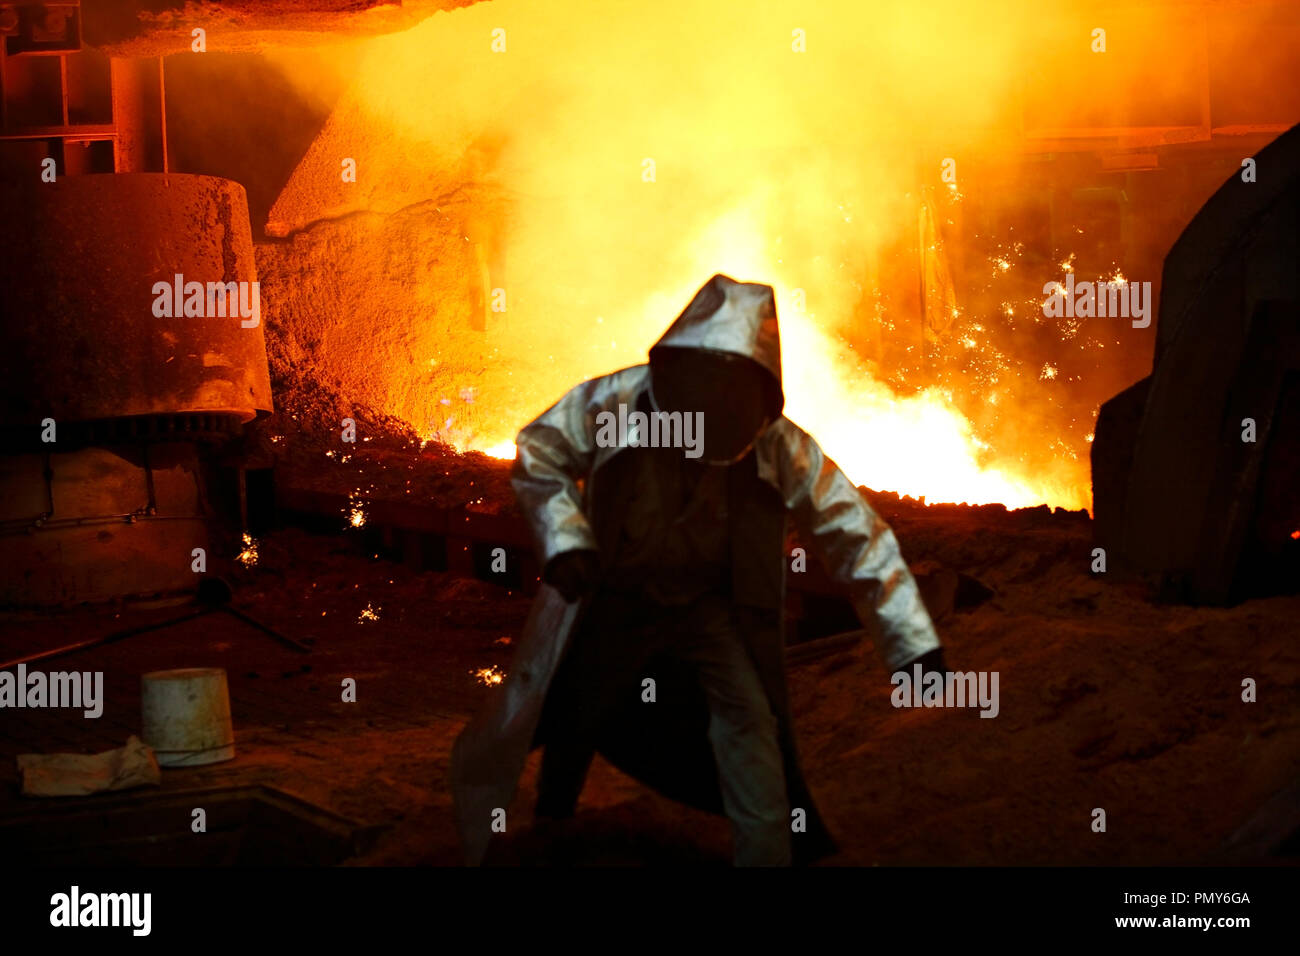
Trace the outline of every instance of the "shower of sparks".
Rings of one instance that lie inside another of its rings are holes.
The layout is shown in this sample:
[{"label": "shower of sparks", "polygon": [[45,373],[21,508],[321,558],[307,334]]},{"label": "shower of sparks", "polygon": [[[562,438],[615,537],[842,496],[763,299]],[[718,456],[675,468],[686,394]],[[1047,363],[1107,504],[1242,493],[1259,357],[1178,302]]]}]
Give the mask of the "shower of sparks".
[{"label": "shower of sparks", "polygon": [[503,681],[506,673],[493,664],[493,666],[470,671],[480,682],[486,686],[493,686],[500,685]]},{"label": "shower of sparks", "polygon": [[258,542],[249,534],[245,531],[242,536],[243,548],[236,558],[239,563],[245,567],[255,567],[258,561]]},{"label": "shower of sparks", "polygon": [[383,608],[373,608],[369,602],[366,607],[362,609],[358,618],[358,623],[373,621],[379,621],[378,611]]}]

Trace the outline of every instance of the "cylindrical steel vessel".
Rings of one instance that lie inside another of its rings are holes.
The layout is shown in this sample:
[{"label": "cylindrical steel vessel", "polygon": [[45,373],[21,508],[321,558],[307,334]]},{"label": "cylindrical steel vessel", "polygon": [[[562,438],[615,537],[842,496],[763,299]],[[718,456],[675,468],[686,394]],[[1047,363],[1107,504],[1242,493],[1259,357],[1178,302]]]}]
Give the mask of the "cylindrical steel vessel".
[{"label": "cylindrical steel vessel", "polygon": [[0,381],[0,416],[7,424],[38,425],[45,417],[61,422],[189,413],[231,414],[245,422],[272,407],[263,329],[240,316],[184,315],[170,302],[172,317],[160,316],[160,282],[173,299],[177,281],[203,284],[205,312],[207,284],[241,283],[249,304],[257,277],[244,188],[236,182],[206,176],[138,173],[74,176],[50,183],[7,184],[0,192],[0,247],[6,250],[0,265],[0,299],[7,317],[0,334],[0,347],[8,371]]},{"label": "cylindrical steel vessel", "polygon": [[260,299],[244,188],[235,182],[206,176],[132,173],[65,177],[51,184],[32,180],[0,186],[0,308],[0,350],[6,368],[0,386],[0,605],[43,605],[182,594],[195,590],[210,554],[218,503],[208,500],[206,443],[224,440],[272,406]]}]

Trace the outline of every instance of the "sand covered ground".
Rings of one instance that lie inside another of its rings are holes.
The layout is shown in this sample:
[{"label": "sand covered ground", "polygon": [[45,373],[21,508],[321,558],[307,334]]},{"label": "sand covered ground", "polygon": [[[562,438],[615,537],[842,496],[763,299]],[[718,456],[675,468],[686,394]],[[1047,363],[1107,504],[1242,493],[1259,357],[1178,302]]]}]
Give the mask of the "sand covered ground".
[{"label": "sand covered ground", "polygon": [[[1294,863],[1300,763],[1300,597],[1265,598],[1222,609],[1158,605],[1140,587],[1090,572],[1091,523],[1079,514],[920,505],[888,496],[870,496],[897,530],[906,558],[962,572],[993,592],[983,601],[945,613],[938,623],[952,669],[999,672],[1000,711],[993,720],[970,710],[893,708],[887,673],[873,648],[863,643],[789,665],[791,695],[806,775],[842,850],[827,864],[1176,864],[1238,859]],[[416,569],[369,554],[363,534],[340,523],[338,533],[322,535],[284,527],[259,538],[257,564],[236,573],[234,605],[252,617],[313,647],[299,655],[222,612],[50,662],[48,667],[105,670],[106,717],[92,722],[57,711],[28,712],[0,728],[2,752],[96,751],[119,745],[139,726],[138,674],[163,667],[226,666],[240,755],[230,763],[164,773],[164,789],[259,783],[274,786],[381,830],[358,864],[453,864],[459,860],[446,778],[451,743],[471,713],[500,687],[484,680],[485,669],[506,670],[530,601],[525,593],[475,579]],[[729,838],[725,821],[669,802],[598,760],[576,818],[563,828],[533,829],[530,821],[538,754],[532,755],[505,834],[488,860],[500,864],[679,862],[726,864]],[[126,607],[6,616],[5,628],[13,655],[166,617],[177,609]],[[383,470],[421,469],[463,482],[444,501],[475,488],[503,489],[505,464],[476,456],[471,469],[452,469],[432,455],[395,460],[390,451]],[[0,809],[7,813],[33,805],[18,795],[14,761],[0,761]],[[342,703],[339,687],[346,676],[358,681],[358,702]],[[1241,701],[1245,678],[1257,682],[1257,703]],[[1106,810],[1106,833],[1091,829],[1095,808]]]}]

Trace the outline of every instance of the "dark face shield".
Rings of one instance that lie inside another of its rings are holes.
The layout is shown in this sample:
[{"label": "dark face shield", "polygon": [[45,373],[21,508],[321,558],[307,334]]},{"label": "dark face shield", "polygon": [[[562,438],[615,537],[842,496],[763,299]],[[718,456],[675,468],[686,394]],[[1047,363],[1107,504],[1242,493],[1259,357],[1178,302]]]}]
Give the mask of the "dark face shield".
[{"label": "dark face shield", "polygon": [[656,351],[650,361],[653,400],[660,411],[694,416],[702,428],[702,460],[710,464],[730,464],[743,456],[761,431],[774,417],[773,412],[775,383],[769,374],[753,361],[733,353],[687,348],[663,348]]}]

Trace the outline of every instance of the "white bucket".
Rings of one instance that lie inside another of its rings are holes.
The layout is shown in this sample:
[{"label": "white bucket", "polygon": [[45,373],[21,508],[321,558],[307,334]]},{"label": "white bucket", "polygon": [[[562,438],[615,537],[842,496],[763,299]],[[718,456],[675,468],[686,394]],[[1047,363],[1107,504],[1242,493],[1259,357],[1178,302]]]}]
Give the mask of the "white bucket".
[{"label": "white bucket", "polygon": [[142,738],[153,750],[161,767],[180,767],[204,765],[232,759],[235,755],[234,740],[226,672],[219,668],[189,668],[145,673],[141,679],[142,715]]}]

